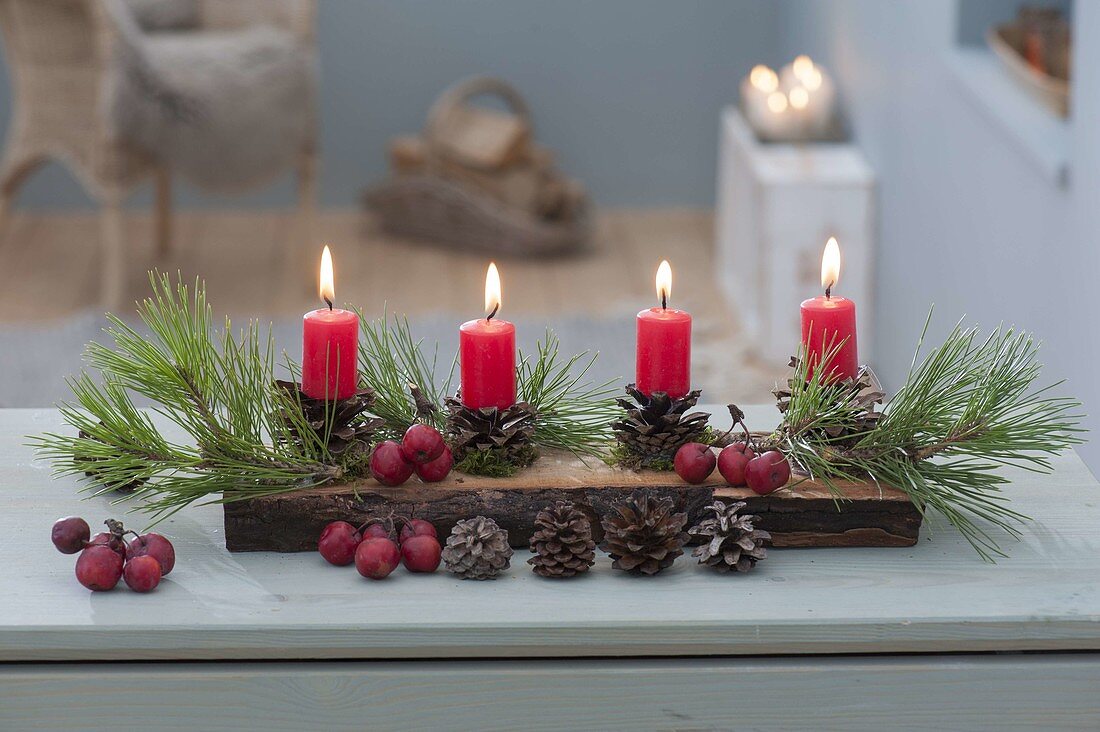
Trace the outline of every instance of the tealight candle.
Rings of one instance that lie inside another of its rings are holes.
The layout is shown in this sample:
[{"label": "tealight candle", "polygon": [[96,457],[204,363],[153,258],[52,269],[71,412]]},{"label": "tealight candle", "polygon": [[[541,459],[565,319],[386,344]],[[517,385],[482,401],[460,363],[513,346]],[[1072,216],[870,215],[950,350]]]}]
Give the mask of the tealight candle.
[{"label": "tealight candle", "polygon": [[740,89],[742,110],[750,126],[764,139],[776,139],[784,137],[789,123],[787,111],[788,101],[785,94],[779,90],[780,83],[779,78],[775,71],[764,65],[756,65],[741,82]]},{"label": "tealight candle", "polygon": [[789,64],[781,69],[779,76],[779,88],[786,93],[792,109],[797,111],[797,120],[794,121],[792,134],[798,139],[819,139],[827,137],[833,132],[835,113],[835,89],[831,79],[825,70],[806,55],[800,55]]}]

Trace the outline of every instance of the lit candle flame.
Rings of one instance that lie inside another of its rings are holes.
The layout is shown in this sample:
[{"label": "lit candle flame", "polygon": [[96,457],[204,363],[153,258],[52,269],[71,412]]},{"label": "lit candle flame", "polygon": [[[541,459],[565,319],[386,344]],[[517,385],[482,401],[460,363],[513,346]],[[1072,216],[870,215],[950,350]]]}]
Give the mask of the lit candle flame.
[{"label": "lit candle flame", "polygon": [[334,288],[334,280],[332,258],[329,246],[325,245],[322,252],[319,282],[319,292],[320,296],[327,304],[331,311],[335,299]]},{"label": "lit candle flame", "polygon": [[801,86],[796,86],[789,91],[789,98],[790,106],[798,111],[806,108],[809,102],[809,94],[807,90]]},{"label": "lit candle flame", "polygon": [[658,298],[661,303],[662,308],[667,308],[667,302],[671,295],[672,277],[672,273],[670,265],[667,260],[662,260],[658,268],[656,276],[656,289]]},{"label": "lit candle flame", "polygon": [[806,55],[798,55],[792,63],[792,70],[796,78],[803,80],[813,74],[815,70],[815,66],[811,58]]},{"label": "lit candle flame", "polygon": [[777,91],[770,94],[767,98],[767,105],[771,111],[778,114],[784,112],[788,106],[788,101],[786,95],[781,92]]},{"label": "lit candle flame", "polygon": [[770,93],[774,91],[778,88],[778,74],[766,65],[756,65],[750,72],[749,79],[752,86],[760,91],[766,93]]},{"label": "lit candle flame", "polygon": [[488,320],[496,315],[500,308],[502,299],[501,294],[502,291],[500,277],[495,263],[490,262],[487,270],[485,284],[485,309]]},{"label": "lit candle flame", "polygon": [[800,79],[803,86],[809,91],[816,91],[821,87],[823,78],[820,70],[815,68],[810,73]]},{"label": "lit candle flame", "polygon": [[836,285],[839,277],[841,263],[839,246],[835,237],[830,237],[827,242],[822,256],[821,275],[821,284],[825,291],[826,297],[830,297],[832,287]]}]

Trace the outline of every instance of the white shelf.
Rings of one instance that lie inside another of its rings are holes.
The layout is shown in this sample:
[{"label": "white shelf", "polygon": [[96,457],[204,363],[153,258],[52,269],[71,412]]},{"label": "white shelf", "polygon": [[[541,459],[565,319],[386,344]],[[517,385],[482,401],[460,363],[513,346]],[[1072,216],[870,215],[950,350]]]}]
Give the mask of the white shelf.
[{"label": "white shelf", "polygon": [[1028,159],[1055,185],[1064,186],[1069,182],[1069,166],[1070,132],[1068,122],[1048,110],[1012,81],[991,51],[983,48],[960,47],[947,52],[947,64],[964,97],[972,101],[977,110],[987,118],[991,127],[1000,130],[1011,144]]}]

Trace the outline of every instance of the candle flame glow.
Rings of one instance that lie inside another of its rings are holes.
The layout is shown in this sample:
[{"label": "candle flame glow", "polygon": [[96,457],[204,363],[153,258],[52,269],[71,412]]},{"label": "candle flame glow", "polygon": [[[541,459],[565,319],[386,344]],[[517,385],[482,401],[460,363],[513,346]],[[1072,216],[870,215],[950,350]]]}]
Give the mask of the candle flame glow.
[{"label": "candle flame glow", "polygon": [[334,279],[332,258],[329,246],[325,245],[322,252],[319,282],[319,292],[320,296],[328,305],[331,310],[335,298],[334,289]]},{"label": "candle flame glow", "polygon": [[809,94],[807,90],[801,86],[796,86],[789,91],[789,98],[790,106],[797,110],[805,109],[809,102]]},{"label": "candle flame glow", "polygon": [[831,293],[832,287],[836,285],[839,277],[841,262],[839,246],[835,237],[830,237],[827,242],[822,256],[821,275],[821,284],[825,291],[828,297]]},{"label": "candle flame glow", "polygon": [[777,91],[770,94],[767,98],[767,105],[771,111],[778,114],[784,112],[788,106],[788,101],[786,96],[781,92]]},{"label": "candle flame glow", "polygon": [[671,295],[672,279],[672,273],[670,265],[667,260],[662,260],[658,268],[656,276],[656,288],[658,299],[661,303],[663,308],[667,307],[667,302]]},{"label": "candle flame glow", "polygon": [[495,263],[490,262],[487,270],[485,284],[485,310],[487,319],[491,319],[499,310],[502,302],[502,291],[499,273]]},{"label": "candle flame glow", "polygon": [[796,78],[803,81],[815,71],[815,66],[811,58],[806,55],[798,55],[792,63],[792,70]]},{"label": "candle flame glow", "polygon": [[809,91],[816,91],[821,87],[823,78],[820,70],[815,68],[808,74],[800,80],[803,86]]},{"label": "candle flame glow", "polygon": [[766,93],[770,93],[774,91],[778,88],[778,74],[766,65],[756,65],[750,72],[749,79],[752,86],[762,92]]}]

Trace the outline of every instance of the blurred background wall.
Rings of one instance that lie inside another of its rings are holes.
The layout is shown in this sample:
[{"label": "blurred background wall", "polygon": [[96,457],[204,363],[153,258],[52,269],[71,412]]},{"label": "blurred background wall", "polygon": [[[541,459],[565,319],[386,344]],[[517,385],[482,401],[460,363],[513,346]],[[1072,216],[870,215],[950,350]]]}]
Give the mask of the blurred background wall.
[{"label": "blurred background wall", "polygon": [[[1042,119],[983,76],[980,28],[994,20],[1012,18],[1018,4],[1011,0],[782,0],[784,57],[803,51],[821,59],[836,75],[856,139],[878,173],[877,368],[893,386],[903,378],[925,313],[932,303],[938,308],[931,339],[935,343],[960,315],[989,328],[1000,322],[1031,330],[1044,340],[1043,358],[1048,379],[1069,379],[1066,391],[1082,399],[1096,415],[1100,389],[1093,374],[1098,338],[1092,294],[1100,266],[1096,216],[1100,208],[1100,140],[1095,129],[1100,112],[1100,3],[1082,1],[1074,5],[1073,109],[1069,120]],[[1094,468],[1100,464],[1100,443],[1094,440],[1080,450]],[[1100,422],[1094,415],[1085,422],[1095,435]]]},{"label": "blurred background wall", "polygon": [[[432,100],[457,78],[482,73],[497,75],[516,85],[531,104],[540,140],[559,152],[562,167],[585,182],[599,203],[609,205],[678,205],[709,206],[713,203],[719,109],[735,99],[737,80],[755,62],[779,63],[779,5],[751,0],[711,0],[685,3],[656,0],[558,0],[476,0],[460,3],[436,0],[408,3],[355,0],[324,0],[319,5],[318,34],[321,80],[321,205],[354,205],[362,186],[385,175],[385,143],[393,134],[420,129]],[[19,201],[30,207],[91,207],[76,183],[56,165],[31,178]],[[287,204],[294,199],[289,180],[240,199],[205,197],[181,186],[178,204],[234,207]],[[10,91],[6,74],[0,82],[0,125],[6,126],[10,115]],[[147,195],[135,196],[134,205],[148,203]]]}]

